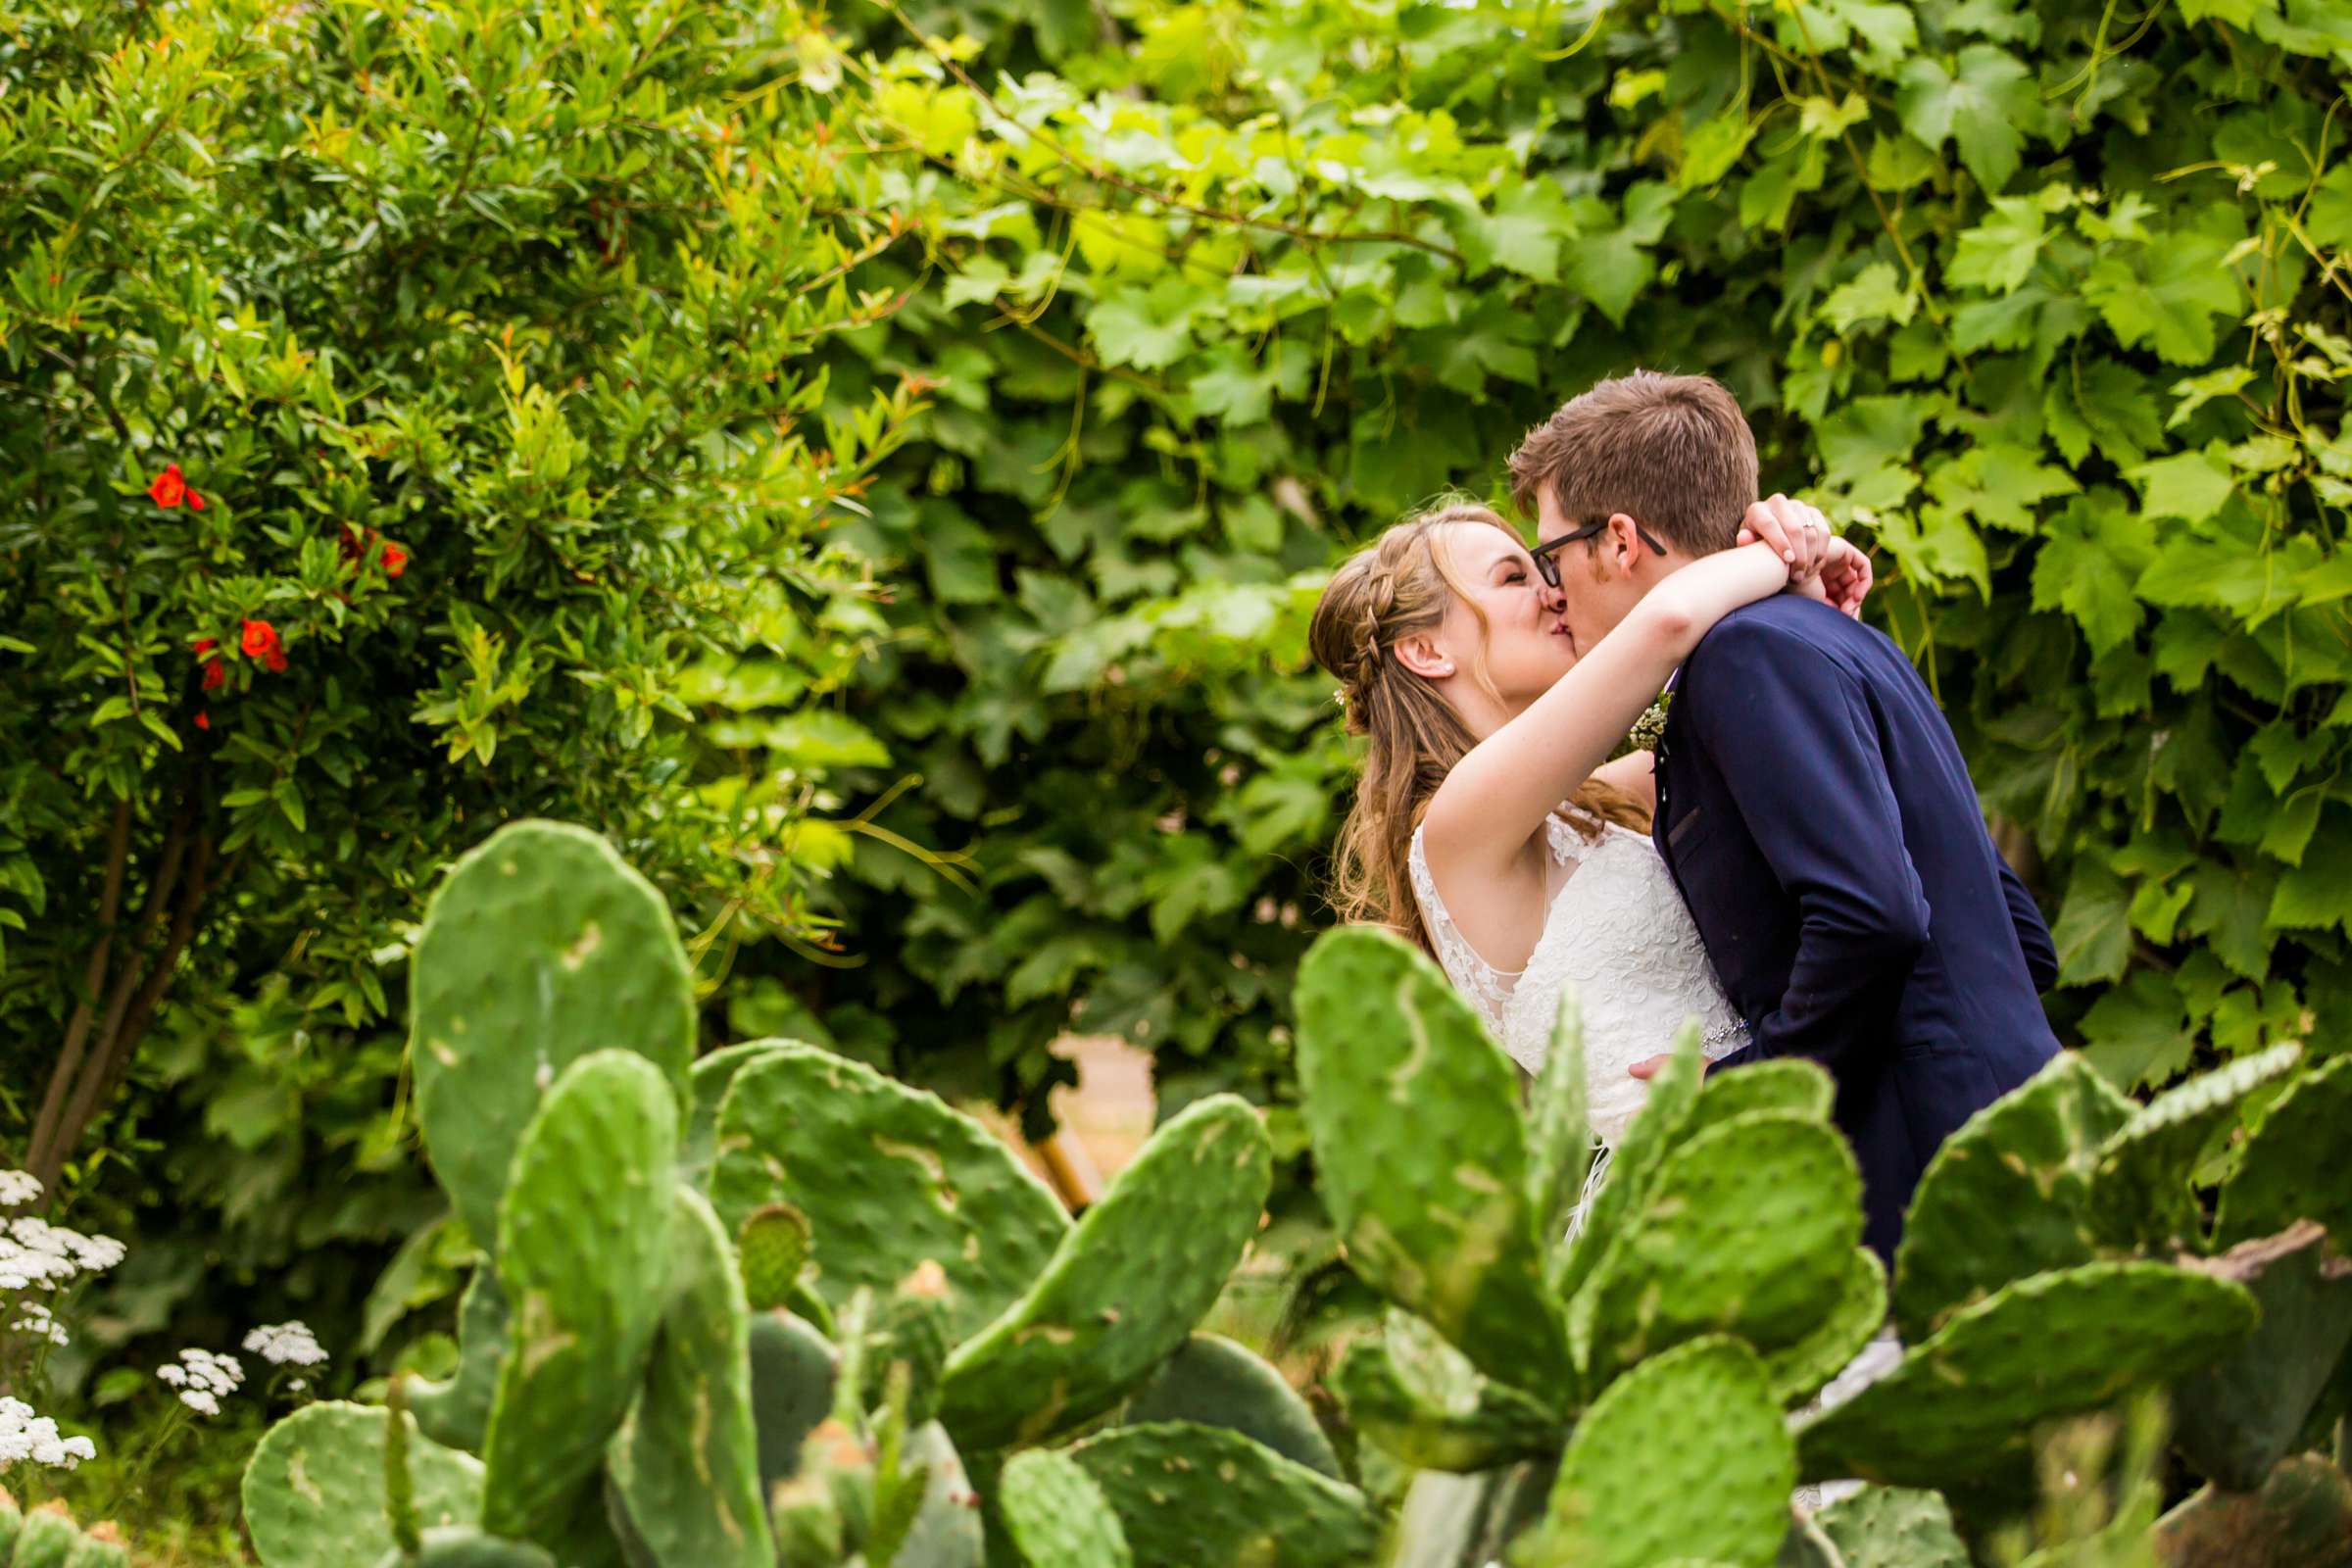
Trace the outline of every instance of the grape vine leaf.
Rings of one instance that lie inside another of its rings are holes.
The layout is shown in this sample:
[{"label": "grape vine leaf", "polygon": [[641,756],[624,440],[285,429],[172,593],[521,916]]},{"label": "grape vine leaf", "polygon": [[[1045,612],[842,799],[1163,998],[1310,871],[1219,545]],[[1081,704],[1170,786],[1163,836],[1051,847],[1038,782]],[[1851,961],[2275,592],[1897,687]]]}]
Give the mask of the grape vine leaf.
[{"label": "grape vine leaf", "polygon": [[1907,62],[1898,76],[1895,105],[1906,130],[1932,148],[1955,139],[1963,164],[1988,193],[2001,190],[2020,166],[2025,126],[2038,126],[2044,117],[2039,95],[2029,70],[2009,52],[1989,44],[1972,44],[1960,50],[1951,69],[1935,57],[1923,56]]}]

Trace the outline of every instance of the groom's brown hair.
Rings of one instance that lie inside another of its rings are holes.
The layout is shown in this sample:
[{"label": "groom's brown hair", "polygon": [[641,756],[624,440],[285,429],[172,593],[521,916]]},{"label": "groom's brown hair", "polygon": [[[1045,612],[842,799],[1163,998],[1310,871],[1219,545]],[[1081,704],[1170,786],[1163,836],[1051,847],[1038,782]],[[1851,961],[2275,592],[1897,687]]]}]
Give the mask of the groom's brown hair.
[{"label": "groom's brown hair", "polygon": [[1568,403],[1529,434],[1508,462],[1515,503],[1526,516],[1536,518],[1542,494],[1551,492],[1563,516],[1577,525],[1622,513],[1638,520],[1685,555],[1701,556],[1732,547],[1746,508],[1757,499],[1758,464],[1753,436],[1732,393],[1710,377],[1639,371],[1601,382]]}]

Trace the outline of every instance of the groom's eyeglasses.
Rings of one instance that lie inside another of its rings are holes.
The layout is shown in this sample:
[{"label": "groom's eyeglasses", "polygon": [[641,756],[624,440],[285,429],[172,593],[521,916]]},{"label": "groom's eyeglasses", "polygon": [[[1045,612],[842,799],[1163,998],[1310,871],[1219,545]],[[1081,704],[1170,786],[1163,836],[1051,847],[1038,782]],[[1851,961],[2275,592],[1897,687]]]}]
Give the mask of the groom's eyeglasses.
[{"label": "groom's eyeglasses", "polygon": [[[1550,587],[1556,590],[1562,587],[1558,566],[1553,553],[1567,545],[1592,538],[1606,528],[1606,518],[1583,524],[1565,533],[1532,547],[1531,554],[1540,573]],[[1661,556],[1668,554],[1667,548],[1637,521],[1633,525],[1641,542]]]}]

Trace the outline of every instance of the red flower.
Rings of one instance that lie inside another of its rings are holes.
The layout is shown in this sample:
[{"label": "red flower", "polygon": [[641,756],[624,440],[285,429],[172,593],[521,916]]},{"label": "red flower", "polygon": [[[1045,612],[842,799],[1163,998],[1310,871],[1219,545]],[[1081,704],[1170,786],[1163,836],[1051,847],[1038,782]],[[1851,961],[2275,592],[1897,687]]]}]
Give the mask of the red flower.
[{"label": "red flower", "polygon": [[247,658],[263,658],[279,649],[279,637],[274,627],[266,620],[246,619],[241,622],[240,650]]},{"label": "red flower", "polygon": [[273,645],[266,657],[266,667],[272,673],[284,672],[287,667],[287,662],[281,650]]},{"label": "red flower", "polygon": [[204,662],[201,688],[208,692],[219,689],[225,681],[225,664],[219,657]]},{"label": "red flower", "polygon": [[149,486],[148,495],[161,508],[173,509],[179,506],[188,492],[179,466],[172,464]]},{"label": "red flower", "polygon": [[209,731],[210,727],[209,712],[200,710],[194,717],[194,723],[196,728]]},{"label": "red flower", "polygon": [[396,543],[386,540],[381,546],[380,559],[389,578],[397,578],[401,575],[409,559],[408,552]]},{"label": "red flower", "polygon": [[215,639],[207,637],[196,640],[193,646],[193,650],[198,656],[202,656],[212,651],[217,645]]},{"label": "red flower", "polygon": [[205,510],[207,504],[204,498],[198,493],[190,489],[187,493],[187,501],[192,510],[198,512]]}]

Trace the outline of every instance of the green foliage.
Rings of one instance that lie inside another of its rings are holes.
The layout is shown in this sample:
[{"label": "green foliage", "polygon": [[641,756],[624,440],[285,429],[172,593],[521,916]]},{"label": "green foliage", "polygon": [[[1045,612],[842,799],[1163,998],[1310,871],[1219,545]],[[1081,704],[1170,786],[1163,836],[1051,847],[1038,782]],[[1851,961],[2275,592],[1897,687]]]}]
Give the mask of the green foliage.
[{"label": "green foliage", "polygon": [[2343,769],[2347,571],[2335,547],[2352,496],[2342,387],[2352,372],[2352,167],[2330,126],[2352,25],[2337,0],[2154,9],[2129,28],[2092,1],[1739,9],[1669,0],[1607,8],[1137,2],[1101,19],[992,8],[880,7],[839,64],[919,166],[889,176],[923,246],[877,269],[920,287],[885,332],[831,351],[843,396],[910,362],[944,378],[917,439],[885,466],[844,541],[918,586],[882,610],[896,635],[857,679],[848,710],[917,783],[874,818],[908,842],[965,856],[952,884],[868,837],[821,893],[864,965],[797,979],[843,1031],[892,1040],[924,1070],[1026,1098],[1060,1071],[1044,1047],[1072,1022],[1153,1047],[1168,1083],[1237,1085],[1285,1106],[1288,975],[1312,925],[1313,881],[1351,765],[1325,679],[1302,672],[1304,609],[1337,552],[1449,484],[1492,494],[1509,447],[1566,395],[1634,365],[1712,371],[1736,389],[1758,431],[1766,487],[1812,494],[1878,555],[1877,619],[1924,665],[2058,920],[2066,971],[2058,1017],[2118,1083],[2170,1081],[2203,1049],[2227,1056],[2298,1035],[2352,998],[2352,805]]}]

